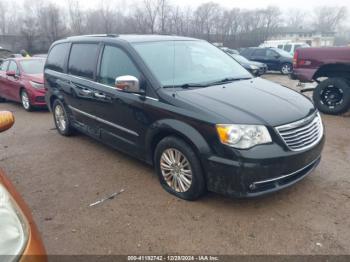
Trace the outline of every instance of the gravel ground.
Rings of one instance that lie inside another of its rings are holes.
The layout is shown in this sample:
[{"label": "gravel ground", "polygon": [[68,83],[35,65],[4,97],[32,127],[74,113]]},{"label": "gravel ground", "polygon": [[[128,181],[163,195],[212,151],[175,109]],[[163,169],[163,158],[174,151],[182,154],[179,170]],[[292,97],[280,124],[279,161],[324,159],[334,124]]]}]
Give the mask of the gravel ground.
[{"label": "gravel ground", "polygon": [[[243,200],[232,199],[211,193],[196,202],[188,202],[177,199],[164,191],[160,186],[152,168],[119,152],[113,150],[83,135],[79,135],[69,138],[61,137],[55,130],[51,114],[47,111],[25,112],[20,105],[12,103],[0,103],[0,110],[10,110],[15,113],[16,121],[15,127],[0,136],[0,165],[15,184],[32,210],[49,254],[312,254],[350,254],[350,118],[345,116],[323,116],[327,134],[327,140],[321,164],[311,175],[293,187],[259,199]],[[279,75],[269,74],[266,78],[294,88],[297,83]],[[126,190],[114,199],[90,208],[89,204],[122,189]]]}]

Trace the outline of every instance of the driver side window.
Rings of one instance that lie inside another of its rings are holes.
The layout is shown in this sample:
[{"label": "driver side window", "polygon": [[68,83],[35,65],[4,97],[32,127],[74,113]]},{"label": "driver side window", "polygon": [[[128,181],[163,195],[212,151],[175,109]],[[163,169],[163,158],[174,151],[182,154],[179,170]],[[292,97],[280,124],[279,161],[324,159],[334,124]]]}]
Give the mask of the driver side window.
[{"label": "driver side window", "polygon": [[4,61],[6,62],[3,62],[0,68],[0,71],[7,71],[8,65],[9,65],[9,61]]},{"label": "driver side window", "polygon": [[115,79],[118,77],[128,75],[134,76],[140,80],[141,73],[139,71],[136,67],[133,62],[127,54],[121,49],[117,47],[111,46],[105,46],[102,57],[99,76],[98,81],[103,84],[115,87]]},{"label": "driver side window", "polygon": [[13,61],[11,61],[9,67],[8,66],[8,71],[12,71],[16,72],[16,75],[19,75],[19,70],[17,64]]}]

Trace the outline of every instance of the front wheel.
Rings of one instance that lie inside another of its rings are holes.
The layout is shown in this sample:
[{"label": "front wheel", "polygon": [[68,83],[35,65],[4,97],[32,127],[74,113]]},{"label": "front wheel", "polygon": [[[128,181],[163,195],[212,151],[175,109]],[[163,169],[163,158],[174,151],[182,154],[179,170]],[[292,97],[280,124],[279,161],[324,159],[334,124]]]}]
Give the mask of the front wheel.
[{"label": "front wheel", "polygon": [[336,115],[344,113],[349,109],[350,103],[350,86],[346,79],[340,78],[330,78],[324,81],[323,81],[318,85],[314,91],[313,95],[313,99],[316,107],[322,112],[326,114]]},{"label": "front wheel", "polygon": [[188,144],[179,138],[170,136],[172,137],[167,137],[160,141],[155,150],[155,164],[157,173],[161,184],[166,191],[182,199],[193,201],[197,199],[204,194],[206,188],[203,174],[199,159],[196,154]]},{"label": "front wheel", "polygon": [[21,92],[21,102],[23,107],[26,111],[30,111],[32,110],[32,106],[30,102],[29,96],[26,90],[24,88]]},{"label": "front wheel", "polygon": [[68,115],[64,105],[61,101],[57,99],[57,100],[54,101],[52,109],[54,120],[56,128],[61,135],[66,136],[70,136],[72,133],[72,129]]},{"label": "front wheel", "polygon": [[292,65],[288,63],[286,63],[281,66],[281,70],[280,70],[283,75],[287,75],[291,73],[292,71]]}]

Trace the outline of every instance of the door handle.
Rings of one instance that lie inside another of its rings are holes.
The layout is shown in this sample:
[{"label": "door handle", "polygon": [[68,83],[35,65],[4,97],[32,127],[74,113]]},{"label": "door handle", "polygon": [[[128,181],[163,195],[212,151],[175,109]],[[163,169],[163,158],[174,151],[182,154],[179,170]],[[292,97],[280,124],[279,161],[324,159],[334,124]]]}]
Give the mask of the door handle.
[{"label": "door handle", "polygon": [[81,90],[84,95],[89,95],[93,92],[91,90],[87,89],[83,89]]},{"label": "door handle", "polygon": [[94,96],[101,99],[105,99],[106,97],[106,95],[99,93],[94,93]]}]

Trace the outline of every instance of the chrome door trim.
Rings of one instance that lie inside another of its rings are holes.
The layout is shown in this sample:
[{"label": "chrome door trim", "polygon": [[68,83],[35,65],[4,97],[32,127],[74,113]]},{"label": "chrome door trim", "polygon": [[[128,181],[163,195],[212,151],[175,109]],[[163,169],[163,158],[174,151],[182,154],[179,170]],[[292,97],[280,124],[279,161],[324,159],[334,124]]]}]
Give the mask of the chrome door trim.
[{"label": "chrome door trim", "polygon": [[97,121],[113,127],[130,134],[135,136],[139,136],[139,134],[138,133],[134,131],[121,126],[110,122],[101,118],[98,117],[94,115],[92,115],[88,113],[78,109],[71,106],[68,106],[70,109],[76,112],[93,119]]},{"label": "chrome door trim", "polygon": [[[71,77],[76,79],[79,80],[87,81],[87,82],[95,84],[109,88],[113,90],[118,91],[118,90],[117,89],[112,87],[108,85],[103,84],[98,82],[92,81],[92,80],[81,77],[76,76],[69,74],[67,74],[51,70],[52,71],[56,74],[66,77]],[[159,99],[147,96],[144,96],[145,98],[150,100],[159,101]],[[141,97],[141,95],[140,94],[132,93],[128,93],[139,97]],[[123,92],[121,91],[119,91],[119,92]]]}]

